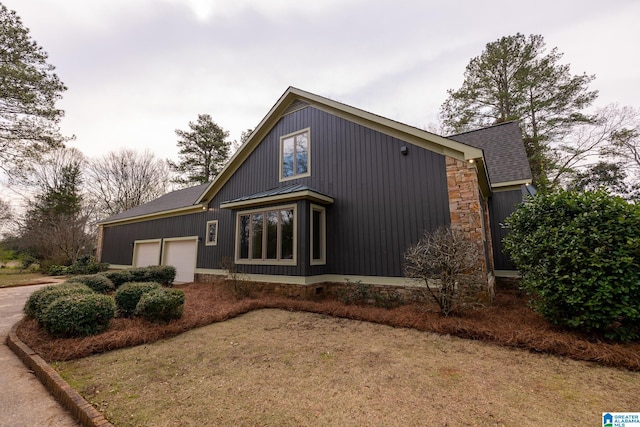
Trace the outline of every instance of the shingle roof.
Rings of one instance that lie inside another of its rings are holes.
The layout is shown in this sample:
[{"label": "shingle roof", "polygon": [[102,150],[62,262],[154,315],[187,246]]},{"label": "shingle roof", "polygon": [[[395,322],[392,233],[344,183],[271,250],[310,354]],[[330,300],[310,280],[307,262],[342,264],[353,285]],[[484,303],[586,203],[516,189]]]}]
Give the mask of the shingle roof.
[{"label": "shingle roof", "polygon": [[531,180],[532,176],[524,145],[520,128],[518,122],[512,121],[481,129],[450,136],[447,138],[482,149],[484,152],[487,169],[492,185],[499,183],[526,180]]},{"label": "shingle roof", "polygon": [[100,221],[102,223],[116,221],[122,219],[136,217],[193,206],[200,196],[207,188],[209,183],[199,185],[171,192],[149,202],[135,207]]}]

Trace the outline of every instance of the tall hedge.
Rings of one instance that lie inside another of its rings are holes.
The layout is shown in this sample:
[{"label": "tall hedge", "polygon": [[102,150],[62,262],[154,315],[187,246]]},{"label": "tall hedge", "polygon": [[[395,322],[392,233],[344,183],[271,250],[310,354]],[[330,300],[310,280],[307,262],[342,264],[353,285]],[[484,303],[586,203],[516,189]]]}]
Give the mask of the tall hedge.
[{"label": "tall hedge", "polygon": [[553,323],[580,330],[600,334],[608,338],[627,341],[640,338],[640,207],[602,191],[592,192],[563,191],[550,194],[538,194],[521,205],[505,222],[511,233],[505,238],[505,248],[522,275],[522,285],[533,297],[533,307]]}]

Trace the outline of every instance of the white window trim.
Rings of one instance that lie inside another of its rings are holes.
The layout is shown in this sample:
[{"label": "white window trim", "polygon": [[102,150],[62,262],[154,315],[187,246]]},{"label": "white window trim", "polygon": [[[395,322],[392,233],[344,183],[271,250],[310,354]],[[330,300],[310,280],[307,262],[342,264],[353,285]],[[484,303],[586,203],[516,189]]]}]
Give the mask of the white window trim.
[{"label": "white window trim", "polygon": [[[218,220],[210,220],[212,221],[207,221],[206,225],[205,234],[205,245],[208,246],[217,246],[217,244],[219,229]],[[216,229],[215,234],[213,242],[209,240],[209,229],[210,225],[215,223],[216,225]]]},{"label": "white window trim", "polygon": [[[306,177],[311,175],[311,135],[310,128],[307,128],[300,130],[280,137],[279,148],[279,155],[278,159],[279,167],[279,182],[282,182],[300,178]],[[285,139],[290,138],[303,133],[307,133],[307,141],[308,145],[307,150],[307,172],[302,174],[294,174],[289,177],[283,177],[283,143]]]},{"label": "white window trim", "polygon": [[[295,204],[283,205],[265,207],[242,211],[237,212],[236,217],[235,242],[235,264],[254,265],[288,265],[293,266],[297,265],[297,242],[298,238],[297,233],[298,224],[297,219],[297,207]],[[240,259],[240,217],[244,215],[249,215],[260,212],[265,213],[269,211],[278,211],[281,210],[293,210],[293,220],[294,224],[293,231],[293,258],[288,260],[281,260],[265,259],[261,260],[245,259]]]},{"label": "white window trim", "polygon": [[[310,265],[326,265],[326,209],[323,207],[317,205],[311,204],[310,208]],[[314,234],[313,230],[314,212],[320,212],[321,230],[320,229],[321,239],[321,259],[314,259]]]}]

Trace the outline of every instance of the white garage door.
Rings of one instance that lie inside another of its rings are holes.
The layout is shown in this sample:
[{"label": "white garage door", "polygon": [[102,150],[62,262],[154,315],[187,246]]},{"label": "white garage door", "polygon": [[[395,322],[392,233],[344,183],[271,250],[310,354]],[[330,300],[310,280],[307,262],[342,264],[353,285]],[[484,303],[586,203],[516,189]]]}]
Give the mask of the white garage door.
[{"label": "white garage door", "polygon": [[172,266],[176,268],[176,275],[175,282],[180,283],[193,282],[195,273],[197,246],[197,238],[186,240],[166,240],[164,246],[163,264]]},{"label": "white garage door", "polygon": [[161,248],[160,241],[155,241],[151,242],[135,242],[134,254],[133,267],[144,267],[154,265],[158,265],[160,261],[160,252]]}]

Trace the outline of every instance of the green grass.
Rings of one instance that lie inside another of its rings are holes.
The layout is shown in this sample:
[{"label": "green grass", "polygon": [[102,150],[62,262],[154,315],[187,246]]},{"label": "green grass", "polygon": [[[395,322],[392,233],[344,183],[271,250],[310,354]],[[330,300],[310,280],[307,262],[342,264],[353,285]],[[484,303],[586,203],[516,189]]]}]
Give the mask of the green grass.
[{"label": "green grass", "polygon": [[41,283],[43,278],[46,277],[42,273],[24,272],[20,272],[20,270],[14,269],[0,269],[0,288],[12,286],[22,286],[37,283]]}]

